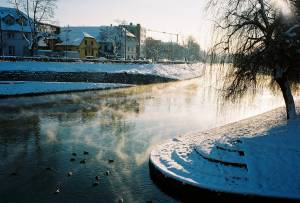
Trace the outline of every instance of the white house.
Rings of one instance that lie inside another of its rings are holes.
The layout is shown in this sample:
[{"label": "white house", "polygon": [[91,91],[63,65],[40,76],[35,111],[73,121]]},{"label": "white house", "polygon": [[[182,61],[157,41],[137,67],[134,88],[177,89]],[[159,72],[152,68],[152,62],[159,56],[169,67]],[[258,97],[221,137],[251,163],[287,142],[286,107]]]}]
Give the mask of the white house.
[{"label": "white house", "polygon": [[28,43],[25,37],[29,37],[29,34],[31,31],[28,20],[25,14],[16,10],[16,9],[12,8],[0,7],[0,56],[24,56],[29,55]]}]

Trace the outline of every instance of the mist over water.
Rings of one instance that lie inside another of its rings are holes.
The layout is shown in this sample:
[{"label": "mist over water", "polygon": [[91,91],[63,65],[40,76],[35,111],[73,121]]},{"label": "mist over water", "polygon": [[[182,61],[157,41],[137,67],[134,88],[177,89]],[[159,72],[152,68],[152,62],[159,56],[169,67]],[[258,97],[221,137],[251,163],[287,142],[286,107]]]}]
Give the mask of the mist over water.
[{"label": "mist over water", "polygon": [[[224,73],[224,67],[212,67],[205,71],[202,77],[185,81],[115,90],[89,92],[35,97],[6,99],[0,100],[0,155],[2,159],[0,163],[0,198],[5,202],[115,202],[122,197],[125,202],[145,202],[150,200],[157,202],[176,201],[158,189],[150,179],[148,171],[148,160],[151,149],[157,145],[171,138],[187,133],[203,131],[261,113],[283,105],[282,97],[273,93],[267,89],[259,89],[255,96],[250,93],[237,103],[225,103],[220,95]],[[92,186],[96,175],[101,176],[100,185],[96,187]],[[76,162],[69,162],[73,152],[77,153]],[[58,186],[62,190],[58,195],[53,194]],[[65,176],[68,171],[74,172],[72,177]],[[45,167],[53,167],[54,171],[46,171]],[[86,159],[86,164],[79,164],[81,159]],[[103,174],[107,171],[111,171],[110,177]],[[16,172],[18,176],[10,176],[11,172]],[[83,155],[83,151],[88,151],[90,155]],[[109,159],[113,159],[115,163],[108,163]]]}]

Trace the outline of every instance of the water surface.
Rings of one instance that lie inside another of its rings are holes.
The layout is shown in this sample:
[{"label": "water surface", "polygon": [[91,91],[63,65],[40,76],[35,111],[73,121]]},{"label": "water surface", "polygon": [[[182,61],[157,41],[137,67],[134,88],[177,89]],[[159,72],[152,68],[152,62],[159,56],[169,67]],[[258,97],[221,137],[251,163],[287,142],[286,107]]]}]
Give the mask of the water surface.
[{"label": "water surface", "polygon": [[[148,161],[150,150],[156,145],[181,134],[202,131],[266,111],[283,104],[281,97],[276,97],[267,91],[260,91],[256,97],[250,96],[237,104],[231,104],[221,107],[216,96],[219,90],[209,84],[202,78],[187,81],[164,84],[135,87],[126,89],[33,97],[0,100],[0,202],[115,202],[122,198],[126,202],[172,202],[176,200],[160,191],[149,178]],[[100,184],[94,188],[94,178],[97,174],[101,177]],[[72,153],[77,153],[76,162],[71,162]],[[68,171],[74,172],[72,177],[66,177]],[[54,194],[57,188],[61,188],[59,194]],[[88,151],[90,155],[83,155],[83,151]],[[86,164],[78,163],[86,158]],[[110,175],[106,176],[105,171],[110,171]],[[113,164],[107,161],[114,160]],[[52,170],[46,170],[49,166]]]}]

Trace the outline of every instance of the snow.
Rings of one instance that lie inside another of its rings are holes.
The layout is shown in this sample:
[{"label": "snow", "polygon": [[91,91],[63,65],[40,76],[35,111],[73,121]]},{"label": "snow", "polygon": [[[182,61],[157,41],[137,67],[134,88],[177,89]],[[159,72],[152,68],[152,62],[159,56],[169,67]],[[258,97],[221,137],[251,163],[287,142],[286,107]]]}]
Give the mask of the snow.
[{"label": "snow", "polygon": [[120,73],[125,72],[135,74],[147,74],[182,80],[194,78],[201,76],[203,73],[205,64],[178,64],[174,65],[152,64],[106,64],[84,63],[63,63],[41,62],[0,62],[0,71],[17,71],[50,72],[97,72]]},{"label": "snow", "polygon": [[89,38],[95,39],[95,37],[94,37],[88,33],[84,32],[83,33],[84,37]]},{"label": "snow", "polygon": [[15,82],[11,81],[1,81],[0,84],[0,96],[6,96],[21,95],[30,94],[49,93],[62,92],[71,91],[92,90],[107,89],[123,87],[130,87],[130,85],[111,83],[92,83],[70,82],[25,82],[19,81]]},{"label": "snow", "polygon": [[170,140],[156,147],[151,153],[150,160],[156,168],[166,176],[194,186],[224,192],[285,198],[300,199],[300,151],[299,147],[300,139],[300,118],[287,122],[285,116],[285,108],[279,108],[270,112],[205,132],[194,134],[190,134],[184,135],[176,139]]}]

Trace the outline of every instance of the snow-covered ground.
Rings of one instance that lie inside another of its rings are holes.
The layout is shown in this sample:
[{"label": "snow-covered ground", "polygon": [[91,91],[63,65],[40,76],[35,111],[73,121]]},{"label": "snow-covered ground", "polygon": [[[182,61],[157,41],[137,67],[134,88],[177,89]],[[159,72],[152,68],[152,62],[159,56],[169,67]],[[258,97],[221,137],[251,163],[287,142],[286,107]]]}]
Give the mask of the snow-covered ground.
[{"label": "snow-covered ground", "polygon": [[196,134],[188,134],[169,141],[155,148],[151,153],[150,160],[157,169],[166,176],[194,186],[223,192],[238,193],[262,196],[267,196],[285,198],[300,199],[300,118],[287,122],[285,118],[285,108],[280,108],[270,112],[205,132]]},{"label": "snow-covered ground", "polygon": [[148,74],[182,80],[194,78],[201,76],[203,74],[203,70],[204,64],[179,64],[173,65],[151,64],[113,64],[79,63],[66,63],[44,62],[0,62],[0,71],[34,71],[41,72],[45,71],[56,72],[101,72],[118,73],[123,72],[139,74]]},{"label": "snow-covered ground", "polygon": [[35,94],[45,93],[66,92],[71,91],[92,90],[96,90],[107,89],[125,87],[129,87],[130,85],[123,84],[107,83],[92,83],[70,82],[20,82],[4,81],[0,81],[0,96],[9,96],[16,95]]}]

